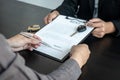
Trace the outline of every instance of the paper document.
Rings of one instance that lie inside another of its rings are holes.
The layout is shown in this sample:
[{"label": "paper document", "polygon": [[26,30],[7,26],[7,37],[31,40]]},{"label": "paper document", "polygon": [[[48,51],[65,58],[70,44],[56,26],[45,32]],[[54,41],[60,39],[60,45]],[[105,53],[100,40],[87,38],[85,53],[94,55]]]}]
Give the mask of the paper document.
[{"label": "paper document", "polygon": [[85,20],[82,20],[70,17],[70,19],[69,19],[65,16],[61,15],[60,14],[57,18],[47,25],[45,26],[35,34],[40,37],[42,39],[42,43],[41,46],[36,49],[38,51],[43,52],[40,54],[44,54],[54,58],[58,60],[62,61],[65,57],[70,51],[72,46],[75,45],[76,45],[82,41],[93,29],[94,28],[90,27],[87,26],[85,31],[81,32],[77,32],[75,35],[71,36],[71,34],[73,34],[76,30],[79,25],[84,25]]}]

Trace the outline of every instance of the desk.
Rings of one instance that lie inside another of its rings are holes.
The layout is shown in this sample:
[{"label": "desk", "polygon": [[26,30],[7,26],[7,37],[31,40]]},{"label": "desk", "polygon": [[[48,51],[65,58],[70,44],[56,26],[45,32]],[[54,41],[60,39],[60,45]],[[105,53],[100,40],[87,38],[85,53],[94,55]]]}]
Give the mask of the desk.
[{"label": "desk", "polygon": [[[120,80],[120,47],[120,37],[116,38],[113,37],[108,35],[109,36],[106,36],[102,39],[98,39],[91,36],[90,36],[84,41],[90,46],[91,54],[91,55],[87,63],[82,69],[83,73],[80,77],[79,80]],[[0,0],[0,32],[2,33],[8,38],[20,32],[20,31],[24,30],[30,25],[37,24],[44,25],[43,21],[42,21],[44,16],[51,10],[40,7],[35,6],[19,2],[18,2],[15,0]],[[23,57],[24,57],[26,61],[26,65],[35,70],[41,73],[47,74],[48,73],[59,67],[62,63],[55,61],[43,56],[36,54],[36,52],[35,51],[31,52],[26,50],[27,51],[22,51],[20,52]]]},{"label": "desk", "polygon": [[1,29],[0,27],[0,32],[4,34],[7,38],[16,34],[17,33],[21,32],[19,31],[24,31],[28,28],[26,27],[34,24],[38,24],[42,26],[44,25],[43,19],[46,14],[50,12],[49,11],[51,10],[40,7],[31,5],[25,3],[19,2],[15,0],[0,0],[0,23]]}]

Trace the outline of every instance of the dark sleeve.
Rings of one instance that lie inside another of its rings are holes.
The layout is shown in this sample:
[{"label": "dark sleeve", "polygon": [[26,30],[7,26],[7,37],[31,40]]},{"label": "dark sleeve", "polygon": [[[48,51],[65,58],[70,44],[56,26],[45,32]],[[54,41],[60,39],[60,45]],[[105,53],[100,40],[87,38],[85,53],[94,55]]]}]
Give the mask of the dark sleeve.
[{"label": "dark sleeve", "polygon": [[56,9],[60,14],[68,16],[73,16],[73,18],[76,13],[78,6],[78,1],[80,0],[64,0],[62,4],[57,8]]},{"label": "dark sleeve", "polygon": [[112,35],[119,36],[120,36],[120,20],[114,20],[112,21],[116,29],[115,33]]},{"label": "dark sleeve", "polygon": [[0,80],[78,80],[76,79],[80,76],[81,72],[81,71],[78,64],[77,63],[77,62],[71,59],[68,60],[62,65],[57,69],[51,73],[46,75],[38,73],[26,66],[25,63],[24,59],[17,53],[13,53],[11,49],[5,40],[5,39],[1,34],[0,36]]}]

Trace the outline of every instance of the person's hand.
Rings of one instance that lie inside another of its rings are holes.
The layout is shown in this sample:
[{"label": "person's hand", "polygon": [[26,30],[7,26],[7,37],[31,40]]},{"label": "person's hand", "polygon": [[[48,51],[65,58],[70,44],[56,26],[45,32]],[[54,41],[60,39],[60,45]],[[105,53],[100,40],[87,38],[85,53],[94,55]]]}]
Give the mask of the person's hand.
[{"label": "person's hand", "polygon": [[87,45],[85,44],[78,44],[80,45],[73,46],[70,53],[71,55],[70,59],[71,57],[73,60],[74,58],[75,62],[76,60],[80,67],[81,67],[86,63],[89,57],[90,53],[90,51]]},{"label": "person's hand", "polygon": [[39,37],[34,34],[28,33],[26,31],[27,34],[33,36],[30,38],[25,37],[22,35],[18,34],[8,39],[7,40],[7,41],[11,47],[13,51],[18,51],[26,49],[28,49],[32,51],[34,47],[35,48],[38,48],[36,47],[40,46],[41,40]]},{"label": "person's hand", "polygon": [[50,13],[49,13],[44,19],[45,24],[47,24],[51,22],[53,21],[51,20],[54,20],[59,14],[59,12],[58,11],[54,11]]},{"label": "person's hand", "polygon": [[109,34],[115,32],[115,28],[112,22],[106,22],[98,18],[94,18],[90,20],[85,24],[88,26],[94,27],[95,28],[92,33],[93,35],[94,36],[98,38],[100,38],[104,37],[105,34]]}]

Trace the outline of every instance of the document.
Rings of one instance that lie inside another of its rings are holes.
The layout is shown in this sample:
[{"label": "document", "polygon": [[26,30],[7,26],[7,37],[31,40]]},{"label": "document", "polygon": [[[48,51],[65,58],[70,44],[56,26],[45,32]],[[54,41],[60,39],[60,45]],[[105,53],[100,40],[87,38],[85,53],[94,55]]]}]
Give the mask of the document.
[{"label": "document", "polygon": [[[71,49],[72,46],[75,45],[79,44],[81,42],[90,34],[93,29],[92,27],[86,26],[86,30],[82,32],[76,32],[77,29],[79,25],[85,25],[85,20],[83,20],[75,18],[62,15],[60,15],[50,23],[45,26],[40,30],[37,33],[36,31],[36,35],[40,37],[42,40],[42,44],[36,49],[34,49],[38,51],[42,53],[39,53],[47,56],[53,59],[60,61],[64,61],[66,57],[69,53]],[[71,34],[76,33],[73,35]]]}]

